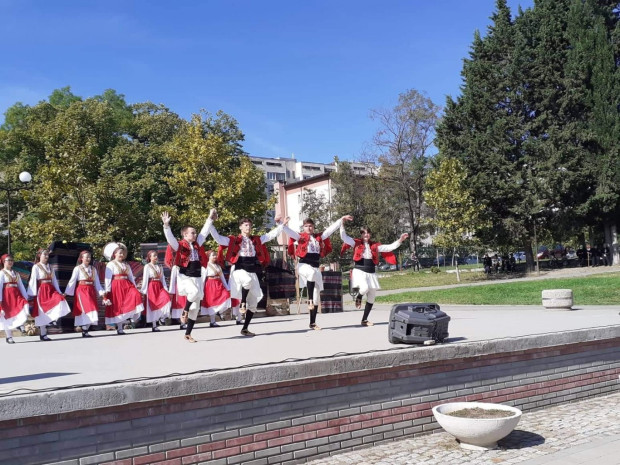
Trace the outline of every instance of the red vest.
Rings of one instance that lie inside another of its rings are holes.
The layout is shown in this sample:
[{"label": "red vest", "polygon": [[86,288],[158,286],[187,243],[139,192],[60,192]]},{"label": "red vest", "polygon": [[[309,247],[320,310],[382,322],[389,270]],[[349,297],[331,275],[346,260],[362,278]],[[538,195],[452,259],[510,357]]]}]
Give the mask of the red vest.
[{"label": "red vest", "polygon": [[193,247],[199,253],[199,260],[202,267],[206,267],[208,263],[208,259],[203,246],[199,246],[196,241],[191,244],[185,240],[181,240],[177,243],[179,244],[176,254],[169,244],[167,248],[164,262],[170,269],[173,266],[186,267],[189,265],[190,259],[190,247]]},{"label": "red vest", "polygon": [[[302,232],[298,241],[297,247],[295,250],[294,244],[295,240],[293,238],[289,238],[288,247],[288,254],[292,256],[305,257],[307,253],[309,240],[309,234]],[[332,247],[331,242],[328,238],[323,241],[320,234],[314,234],[315,240],[319,243],[320,249],[320,257],[324,257],[332,251]]]},{"label": "red vest", "polygon": [[[238,261],[242,240],[242,235],[236,236],[228,236],[229,240],[229,246],[219,246],[218,251],[218,263],[223,264],[224,260],[223,250],[227,248],[228,249],[225,257],[225,260],[234,265]],[[261,241],[260,236],[250,236],[250,237],[255,249],[257,259],[262,266],[267,266],[270,261],[269,253],[267,248]]]},{"label": "red vest", "polygon": [[[353,256],[353,260],[358,261],[362,259],[365,246],[364,242],[360,239],[354,239],[355,243]],[[382,244],[370,241],[369,244],[372,255],[373,264],[377,265],[379,263],[378,250],[378,246]],[[387,263],[394,264],[394,266],[397,262],[395,255],[391,252],[381,252],[381,254]],[[341,256],[350,246],[348,244],[344,243],[341,250]]]}]

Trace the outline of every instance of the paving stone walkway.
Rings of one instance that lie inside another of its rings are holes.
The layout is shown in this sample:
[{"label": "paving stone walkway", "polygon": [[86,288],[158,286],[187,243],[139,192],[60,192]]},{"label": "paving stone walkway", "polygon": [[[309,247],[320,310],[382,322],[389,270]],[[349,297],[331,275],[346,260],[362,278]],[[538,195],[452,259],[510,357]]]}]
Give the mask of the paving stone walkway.
[{"label": "paving stone walkway", "polygon": [[620,465],[620,393],[607,396],[599,397],[525,413],[515,431],[498,443],[501,448],[491,451],[471,451],[460,448],[453,437],[444,432],[392,442],[308,462],[312,465],[487,465],[520,464],[524,465],[545,464],[550,465],[563,464]]}]

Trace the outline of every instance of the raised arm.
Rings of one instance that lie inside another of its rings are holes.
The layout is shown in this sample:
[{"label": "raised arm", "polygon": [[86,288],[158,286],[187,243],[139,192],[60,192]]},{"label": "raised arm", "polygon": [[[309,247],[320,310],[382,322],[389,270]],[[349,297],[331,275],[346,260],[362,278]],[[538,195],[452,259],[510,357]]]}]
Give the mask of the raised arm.
[{"label": "raised arm", "polygon": [[282,231],[283,227],[288,224],[289,218],[287,216],[283,222],[281,222],[281,216],[276,216],[275,221],[278,225],[276,227],[267,233],[261,236],[261,243],[265,243],[270,241],[277,237]]},{"label": "raised arm", "polygon": [[399,247],[402,243],[402,242],[408,238],[408,235],[409,234],[405,233],[401,235],[399,239],[391,244],[387,245],[382,244],[378,246],[378,252],[389,252],[394,250]]},{"label": "raised arm", "polygon": [[174,251],[177,251],[179,246],[177,239],[174,236],[170,227],[170,220],[171,218],[168,212],[163,212],[161,216],[163,224],[164,234],[168,243]]},{"label": "raised arm", "polygon": [[331,225],[322,233],[321,238],[324,240],[330,237],[344,222],[345,221],[349,221],[353,220],[353,216],[347,215],[339,219]]},{"label": "raised arm", "polygon": [[212,209],[206,223],[205,222],[205,227],[208,227],[208,231],[216,242],[221,246],[228,247],[230,242],[229,238],[226,236],[221,236],[217,231],[213,223],[214,220],[217,219],[217,213],[215,209]]},{"label": "raised arm", "polygon": [[344,226],[343,222],[340,226],[340,236],[343,242],[348,245],[352,247],[356,246],[355,245],[355,242],[353,238],[349,237],[346,232]]},{"label": "raised arm", "polygon": [[300,234],[293,230],[286,224],[287,225],[283,225],[282,231],[289,236],[289,237],[294,239],[295,240],[299,240],[300,236]]}]

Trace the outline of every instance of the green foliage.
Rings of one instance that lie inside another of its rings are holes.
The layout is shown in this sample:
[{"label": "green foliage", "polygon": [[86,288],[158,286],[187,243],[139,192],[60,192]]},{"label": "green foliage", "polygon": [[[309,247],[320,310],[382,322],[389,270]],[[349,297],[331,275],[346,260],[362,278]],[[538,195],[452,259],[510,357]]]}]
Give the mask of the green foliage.
[{"label": "green foliage", "polygon": [[432,273],[436,274],[441,272],[440,268],[436,266],[432,266],[430,269],[431,273]]},{"label": "green foliage", "polygon": [[439,167],[428,174],[426,182],[427,190],[425,196],[427,204],[434,210],[434,216],[431,222],[439,232],[432,241],[440,247],[456,248],[472,242],[469,236],[475,229],[484,225],[485,221],[483,217],[484,208],[483,204],[476,200],[467,182],[468,175],[462,163],[456,159],[445,159],[440,162]]},{"label": "green foliage", "polygon": [[[213,205],[218,208],[231,229],[238,216],[251,216],[260,228],[266,210],[264,177],[241,152],[242,134],[233,118],[220,111],[215,117],[207,114],[204,119],[197,115],[188,123],[164,106],[146,102],[129,105],[122,94],[110,89],[95,97],[84,99],[75,95],[67,87],[53,92],[49,99],[31,107],[18,103],[7,110],[5,122],[0,129],[0,173],[9,185],[18,184],[17,178],[19,171],[28,170],[33,176],[32,189],[12,194],[12,248],[19,259],[31,259],[36,249],[56,240],[90,242],[97,249],[112,240],[124,241],[132,250],[139,242],[163,241],[160,212],[170,210],[177,221],[200,227]],[[7,221],[0,210],[0,221]]]},{"label": "green foliage", "polygon": [[474,197],[485,205],[485,216],[490,222],[477,228],[477,236],[493,247],[523,247],[528,255],[528,264],[533,265],[531,247],[535,234],[553,236],[559,243],[583,227],[612,217],[618,208],[619,143],[618,74],[618,47],[613,38],[617,31],[618,15],[611,3],[575,0],[542,0],[513,19],[505,0],[498,0],[487,35],[483,38],[477,33],[474,38],[469,58],[464,62],[462,94],[455,100],[449,97],[444,117],[437,130],[437,143],[442,157],[459,159],[467,170]]}]

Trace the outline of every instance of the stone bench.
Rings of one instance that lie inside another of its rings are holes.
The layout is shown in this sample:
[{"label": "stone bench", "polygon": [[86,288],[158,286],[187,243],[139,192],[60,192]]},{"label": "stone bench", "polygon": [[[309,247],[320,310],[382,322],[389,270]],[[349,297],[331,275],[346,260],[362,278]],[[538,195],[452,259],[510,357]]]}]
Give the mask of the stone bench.
[{"label": "stone bench", "polygon": [[547,309],[559,309],[572,310],[573,302],[573,293],[571,289],[553,289],[549,290],[542,290],[542,305]]}]

